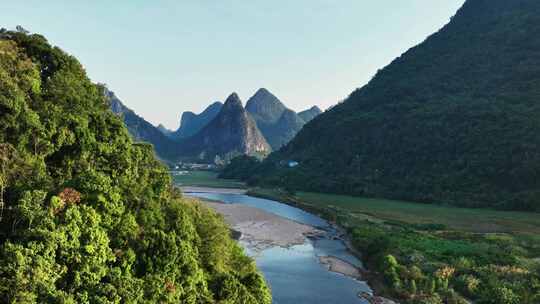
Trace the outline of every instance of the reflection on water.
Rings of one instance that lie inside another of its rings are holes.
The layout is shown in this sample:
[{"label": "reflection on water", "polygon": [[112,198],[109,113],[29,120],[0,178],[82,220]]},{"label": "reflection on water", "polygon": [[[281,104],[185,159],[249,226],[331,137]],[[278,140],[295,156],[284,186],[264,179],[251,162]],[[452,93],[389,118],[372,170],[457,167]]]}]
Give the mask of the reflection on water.
[{"label": "reflection on water", "polygon": [[235,203],[258,208],[266,211],[301,223],[324,228],[329,231],[329,237],[315,240],[308,240],[305,244],[294,246],[290,248],[273,247],[260,252],[255,252],[244,246],[248,254],[254,257],[259,268],[272,288],[274,303],[283,304],[311,303],[316,304],[329,304],[333,303],[348,304],[369,303],[356,295],[361,291],[372,292],[367,284],[339,274],[328,271],[324,265],[320,264],[318,260],[318,256],[335,256],[357,266],[361,265],[360,261],[349,253],[341,240],[330,239],[334,232],[328,223],[319,217],[294,207],[271,200],[257,198],[239,194],[201,193],[190,193],[187,195],[219,201],[226,203]]},{"label": "reflection on water", "polygon": [[343,242],[339,240],[333,240],[326,238],[313,241],[315,249],[315,253],[319,256],[333,256],[338,258],[358,267],[363,267],[362,262],[350,253]]},{"label": "reflection on water", "polygon": [[320,264],[317,257],[318,254],[326,255],[325,248],[315,247],[310,241],[305,244],[294,246],[288,249],[279,247],[270,248],[255,256],[256,262],[259,268],[264,274],[272,289],[274,303],[282,304],[303,303],[323,304],[336,303],[367,303],[356,296],[362,291],[371,291],[365,283],[357,281],[339,274],[327,271],[324,265]]}]

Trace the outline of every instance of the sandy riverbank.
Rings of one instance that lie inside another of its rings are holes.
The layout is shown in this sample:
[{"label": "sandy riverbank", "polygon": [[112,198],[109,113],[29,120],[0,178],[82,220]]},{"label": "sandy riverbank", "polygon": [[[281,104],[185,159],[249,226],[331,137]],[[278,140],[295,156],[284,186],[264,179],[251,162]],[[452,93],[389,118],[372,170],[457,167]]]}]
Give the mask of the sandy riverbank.
[{"label": "sandy riverbank", "polygon": [[[292,206],[320,216],[324,218],[320,211],[299,201],[291,198],[291,197],[275,195],[251,191],[246,192],[251,196],[280,201]],[[344,243],[349,251],[353,254],[362,261],[362,254],[356,250],[352,244],[350,238],[346,233],[344,229],[335,223],[331,223],[336,230],[340,231],[342,236],[340,238]],[[383,297],[368,293],[363,292],[357,295],[372,304],[399,304],[399,303]],[[377,278],[364,268],[362,268],[360,275],[362,280],[366,280],[376,286],[382,284]],[[349,270],[340,269],[347,273]],[[330,264],[330,271],[333,271]],[[370,284],[371,288],[375,286]],[[340,273],[340,271],[334,271]]]},{"label": "sandy riverbank", "polygon": [[240,241],[246,242],[251,249],[258,250],[263,250],[274,246],[287,247],[304,244],[307,236],[316,235],[320,235],[324,232],[313,227],[292,221],[256,208],[238,204],[227,204],[204,201],[203,203],[223,215],[225,219],[232,229],[238,231],[242,234]]},{"label": "sandy riverbank", "polygon": [[[228,204],[205,200],[201,200],[202,203],[211,208],[223,216],[232,229],[241,233],[240,241],[245,242],[250,249],[257,251],[261,251],[276,246],[287,247],[304,244],[308,236],[319,236],[325,234],[326,232],[311,226],[299,223],[267,212],[260,209],[239,204]],[[322,256],[318,258],[320,263],[327,266],[329,271],[335,272],[358,280],[362,280],[362,273],[357,267],[345,261],[333,256]],[[367,293],[361,293],[357,295],[373,304],[397,304],[390,300]],[[218,190],[216,192],[224,193]]]},{"label": "sandy riverbank", "polygon": [[[338,273],[360,280],[362,279],[362,275],[359,269],[353,265],[345,261],[335,257],[331,256],[322,256],[318,258],[321,264],[328,266],[329,271]],[[365,299],[371,304],[399,304],[387,298],[378,296],[374,296],[372,293],[363,292],[358,294],[359,297]]]},{"label": "sandy riverbank", "polygon": [[202,187],[190,186],[186,186],[184,187],[180,187],[181,191],[184,193],[213,193],[234,194],[244,194],[248,191],[244,189],[232,188],[220,188]]},{"label": "sandy riverbank", "polygon": [[319,259],[320,262],[328,267],[329,271],[338,273],[360,280],[361,278],[361,273],[358,268],[350,263],[335,257],[331,256],[320,256]]}]

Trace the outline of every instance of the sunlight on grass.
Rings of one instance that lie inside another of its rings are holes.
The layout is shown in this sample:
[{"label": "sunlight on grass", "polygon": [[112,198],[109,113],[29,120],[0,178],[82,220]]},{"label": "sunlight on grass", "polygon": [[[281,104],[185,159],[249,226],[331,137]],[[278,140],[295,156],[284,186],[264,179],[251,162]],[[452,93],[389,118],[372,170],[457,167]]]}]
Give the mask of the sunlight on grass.
[{"label": "sunlight on grass", "polygon": [[209,171],[188,171],[187,173],[180,175],[173,175],[173,179],[176,186],[196,186],[203,187],[226,188],[245,188],[245,184],[241,182],[234,180],[230,180],[218,179],[218,173]]}]

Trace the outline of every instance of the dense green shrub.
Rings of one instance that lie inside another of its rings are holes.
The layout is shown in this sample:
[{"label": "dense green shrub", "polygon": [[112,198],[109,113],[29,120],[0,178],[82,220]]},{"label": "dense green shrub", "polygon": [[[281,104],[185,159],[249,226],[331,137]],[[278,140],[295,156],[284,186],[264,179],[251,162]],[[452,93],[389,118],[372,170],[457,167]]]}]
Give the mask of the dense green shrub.
[{"label": "dense green shrub", "polygon": [[253,176],[257,167],[261,163],[256,157],[245,155],[241,155],[243,156],[238,156],[232,159],[229,165],[222,170],[219,175],[220,178],[229,179],[237,179],[250,181],[253,182],[257,178]]},{"label": "dense green shrub", "polygon": [[168,170],[156,160],[151,145],[133,143],[119,118],[111,113],[101,88],[90,81],[80,63],[56,47],[51,47],[43,36],[1,30],[0,38],[0,303],[271,303],[271,297],[268,288],[252,260],[244,256],[242,250],[229,236],[229,230],[217,214],[193,201],[182,198],[172,187]]},{"label": "dense green shrub", "polygon": [[[366,221],[354,227],[351,234],[353,244],[359,251],[367,253],[364,257],[367,263],[381,274],[394,295],[407,303],[466,303],[463,296],[474,300],[478,303],[535,303],[540,293],[540,272],[528,262],[528,251],[514,250],[518,245],[512,237],[494,239],[491,235],[470,237],[470,234],[457,232],[449,233],[428,233],[399,226],[393,226]],[[378,246],[384,241],[385,246]]]}]

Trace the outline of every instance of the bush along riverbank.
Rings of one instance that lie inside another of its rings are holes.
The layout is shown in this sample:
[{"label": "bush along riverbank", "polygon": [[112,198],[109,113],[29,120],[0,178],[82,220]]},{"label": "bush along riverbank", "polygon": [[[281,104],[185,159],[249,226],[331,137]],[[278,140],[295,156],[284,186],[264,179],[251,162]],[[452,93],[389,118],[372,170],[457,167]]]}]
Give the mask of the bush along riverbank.
[{"label": "bush along riverbank", "polygon": [[287,191],[255,188],[248,191],[249,195],[278,200],[316,214],[339,226],[344,230],[353,252],[361,257],[368,270],[363,277],[378,294],[395,299],[403,303],[476,303],[540,303],[540,264],[537,258],[540,254],[540,242],[538,234],[510,232],[503,233],[489,232],[479,232],[449,228],[442,224],[405,222],[390,218],[378,218],[375,214],[354,212],[345,205],[340,205],[340,197],[323,203],[306,198],[316,195],[302,193],[294,194]]}]

